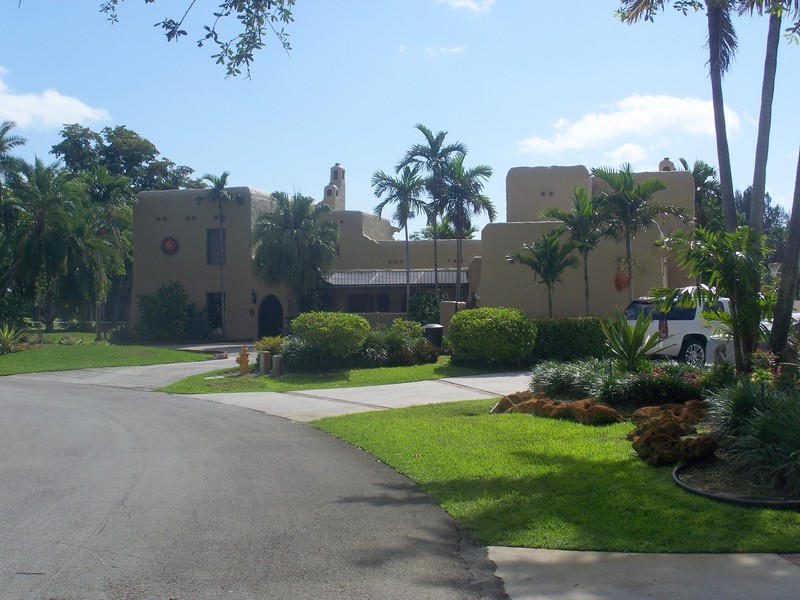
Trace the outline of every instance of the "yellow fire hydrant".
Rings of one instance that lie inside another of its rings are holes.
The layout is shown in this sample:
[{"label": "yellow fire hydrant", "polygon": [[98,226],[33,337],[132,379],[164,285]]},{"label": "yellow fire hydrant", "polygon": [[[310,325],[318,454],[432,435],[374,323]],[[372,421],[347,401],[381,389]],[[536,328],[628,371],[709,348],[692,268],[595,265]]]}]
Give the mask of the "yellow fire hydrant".
[{"label": "yellow fire hydrant", "polygon": [[239,355],[236,359],[236,363],[240,364],[239,365],[239,369],[240,375],[246,375],[249,371],[249,353],[246,346],[242,346]]}]

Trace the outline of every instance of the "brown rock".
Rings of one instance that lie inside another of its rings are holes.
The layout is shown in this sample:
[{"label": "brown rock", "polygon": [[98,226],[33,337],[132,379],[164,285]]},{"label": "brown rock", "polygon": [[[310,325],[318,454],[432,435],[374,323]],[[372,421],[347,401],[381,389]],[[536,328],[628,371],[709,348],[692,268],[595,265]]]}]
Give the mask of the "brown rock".
[{"label": "brown rock", "polygon": [[604,404],[599,403],[593,399],[588,399],[573,401],[555,402],[547,398],[535,397],[515,405],[507,410],[509,412],[533,414],[539,416],[565,419],[579,422],[585,424],[596,425],[618,422],[622,419],[615,410]]},{"label": "brown rock", "polygon": [[490,410],[490,414],[496,414],[505,412],[514,407],[514,403],[510,400],[508,396],[504,396],[506,397],[501,398],[495,406]]}]

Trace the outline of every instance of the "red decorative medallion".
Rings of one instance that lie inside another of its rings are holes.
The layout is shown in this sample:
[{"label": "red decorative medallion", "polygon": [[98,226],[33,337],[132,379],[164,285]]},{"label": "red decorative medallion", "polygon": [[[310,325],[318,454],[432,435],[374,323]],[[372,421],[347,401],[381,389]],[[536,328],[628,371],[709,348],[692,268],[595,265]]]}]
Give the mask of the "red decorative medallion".
[{"label": "red decorative medallion", "polygon": [[164,239],[161,244],[161,249],[166,255],[171,256],[175,254],[179,249],[179,243],[175,238],[170,236]]}]

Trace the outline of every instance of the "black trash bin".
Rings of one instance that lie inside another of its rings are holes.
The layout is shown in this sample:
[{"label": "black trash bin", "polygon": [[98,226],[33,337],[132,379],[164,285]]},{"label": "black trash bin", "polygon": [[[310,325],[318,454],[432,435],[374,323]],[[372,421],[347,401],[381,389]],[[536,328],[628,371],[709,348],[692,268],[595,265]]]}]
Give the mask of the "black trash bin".
[{"label": "black trash bin", "polygon": [[424,326],[424,338],[430,343],[438,348],[441,348],[443,339],[443,326],[439,324],[428,324]]}]

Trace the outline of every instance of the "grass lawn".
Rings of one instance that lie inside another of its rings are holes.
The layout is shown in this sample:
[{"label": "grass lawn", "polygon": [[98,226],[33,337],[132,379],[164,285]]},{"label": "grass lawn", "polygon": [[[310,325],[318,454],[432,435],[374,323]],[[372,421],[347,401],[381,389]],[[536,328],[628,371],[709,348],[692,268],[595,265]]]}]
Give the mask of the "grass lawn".
[{"label": "grass lawn", "polygon": [[[168,393],[185,394],[245,392],[269,391],[274,392],[298,391],[312,389],[339,388],[369,386],[428,380],[485,373],[487,369],[477,369],[451,365],[448,357],[440,357],[437,363],[403,367],[393,367],[369,369],[356,369],[318,373],[289,373],[279,378],[273,378],[266,376],[238,376],[238,369],[228,369],[192,376],[160,389]],[[219,377],[212,380],[208,377]]]},{"label": "grass lawn", "polygon": [[[128,366],[136,366],[171,363],[201,361],[206,359],[208,355],[199,353],[180,351],[160,347],[95,344],[82,337],[87,336],[93,341],[94,334],[71,334],[75,337],[81,337],[85,342],[81,345],[62,345],[55,343],[43,345],[35,345],[26,350],[0,356],[0,375],[37,372],[70,370],[99,367]],[[64,334],[55,334],[55,339],[60,339]]]},{"label": "grass lawn", "polygon": [[595,427],[519,414],[488,415],[494,401],[480,400],[356,414],[317,421],[313,425],[369,452],[378,459],[414,480],[479,542],[490,545],[579,550],[650,552],[800,552],[800,512],[743,508],[719,503],[681,490],[671,480],[671,468],[651,468],[638,458],[624,438],[631,424]]}]

